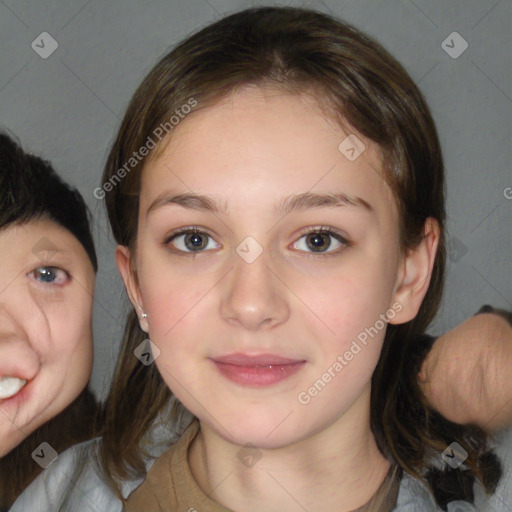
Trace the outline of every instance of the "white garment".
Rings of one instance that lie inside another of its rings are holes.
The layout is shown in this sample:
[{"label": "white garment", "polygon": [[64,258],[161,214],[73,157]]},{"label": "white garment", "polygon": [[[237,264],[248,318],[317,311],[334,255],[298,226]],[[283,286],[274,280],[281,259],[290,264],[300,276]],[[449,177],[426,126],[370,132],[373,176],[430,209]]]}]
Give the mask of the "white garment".
[{"label": "white garment", "polygon": [[[122,504],[102,479],[92,454],[97,448],[99,439],[95,439],[75,446],[65,451],[28,487],[11,508],[11,512],[122,512]],[[452,502],[448,505],[448,512],[512,512],[512,430],[503,435],[497,450],[504,467],[503,477],[494,496],[490,500],[486,500],[482,492],[475,492],[475,506],[462,501]],[[437,512],[441,510],[435,504],[433,497],[422,483],[408,475],[404,475],[401,483],[395,512]],[[151,467],[155,459],[176,441],[176,434],[169,431],[161,422],[154,428],[148,450],[152,457],[147,462],[147,471]],[[126,497],[138,487],[143,479],[124,481],[121,494]],[[73,473],[82,453],[86,458],[86,466],[84,471],[77,481],[72,481]],[[71,486],[69,503],[60,510],[61,501]]]}]

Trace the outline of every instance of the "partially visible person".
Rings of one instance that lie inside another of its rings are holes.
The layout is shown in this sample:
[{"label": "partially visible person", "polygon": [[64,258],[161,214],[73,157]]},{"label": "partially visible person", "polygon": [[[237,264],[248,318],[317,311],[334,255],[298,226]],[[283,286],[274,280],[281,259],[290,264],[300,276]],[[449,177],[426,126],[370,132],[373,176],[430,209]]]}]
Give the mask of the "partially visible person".
[{"label": "partially visible person", "polygon": [[481,308],[476,315],[468,319],[454,329],[436,339],[423,364],[419,377],[420,385],[431,405],[446,418],[456,423],[465,424],[474,424],[487,431],[494,432],[512,426],[512,313],[486,305]]},{"label": "partially visible person", "polygon": [[[439,503],[446,508],[450,504],[455,507],[453,498],[459,496],[461,487],[475,493],[475,502],[484,503],[478,512],[509,512],[512,508],[512,351],[512,313],[485,304],[475,315],[438,338],[426,335],[420,338],[428,351],[418,376],[420,387],[433,410],[454,423],[474,426],[492,435],[503,473],[495,493],[485,499],[478,488],[472,486],[468,472],[454,469],[447,463],[442,471],[431,472],[427,475]],[[488,465],[494,462],[493,456],[486,455]],[[511,508],[502,508],[508,503]]]},{"label": "partially visible person", "polygon": [[[59,454],[73,444],[91,437],[97,410],[96,398],[87,387],[92,369],[93,352],[91,319],[97,260],[88,221],[87,208],[79,192],[62,181],[48,162],[27,153],[7,134],[0,133],[0,304],[0,510],[6,510],[49,461],[50,452],[38,447],[45,441]],[[35,450],[38,457],[31,457]]]}]

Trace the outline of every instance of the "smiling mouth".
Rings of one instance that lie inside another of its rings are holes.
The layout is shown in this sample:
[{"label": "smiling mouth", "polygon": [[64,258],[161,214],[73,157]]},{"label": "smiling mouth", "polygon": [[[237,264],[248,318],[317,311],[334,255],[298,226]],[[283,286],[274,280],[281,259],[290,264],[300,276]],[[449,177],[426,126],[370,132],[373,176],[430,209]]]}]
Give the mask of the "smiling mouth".
[{"label": "smiling mouth", "polygon": [[18,377],[11,377],[8,376],[0,378],[0,400],[5,400],[10,398],[17,394],[27,384],[27,380],[16,378]]}]

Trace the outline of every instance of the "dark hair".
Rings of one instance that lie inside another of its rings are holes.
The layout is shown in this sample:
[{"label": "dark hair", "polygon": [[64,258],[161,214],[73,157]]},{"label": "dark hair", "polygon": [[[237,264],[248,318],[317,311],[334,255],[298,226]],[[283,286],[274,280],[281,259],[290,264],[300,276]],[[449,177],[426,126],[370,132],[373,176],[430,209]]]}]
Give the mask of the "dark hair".
[{"label": "dark hair", "polygon": [[[381,151],[384,178],[392,189],[398,206],[401,250],[405,253],[422,241],[426,219],[434,218],[440,227],[440,239],[429,288],[416,318],[404,325],[388,325],[381,357],[372,378],[371,426],[381,452],[402,470],[425,481],[435,493],[435,481],[425,477],[432,456],[438,456],[453,440],[465,447],[469,454],[466,462],[472,479],[477,476],[488,493],[495,487],[488,482],[487,437],[481,429],[456,425],[446,420],[430,408],[417,383],[417,368],[427,348],[420,337],[436,314],[442,294],[445,268],[445,187],[442,154],[435,126],[424,97],[402,66],[378,43],[351,26],[322,13],[304,9],[267,7],[246,10],[223,18],[192,35],[159,61],[143,81],[132,98],[105,166],[103,183],[113,185],[104,200],[116,242],[134,250],[136,241],[140,180],[145,158],[128,170],[125,163],[165,125],[176,111],[193,100],[197,106],[188,116],[214,105],[227,96],[248,85],[276,87],[292,93],[310,93],[341,126],[348,125],[377,144]],[[140,441],[159,412],[163,410],[171,394],[154,365],[145,367],[133,355],[134,348],[146,338],[132,310],[128,318],[114,380],[106,406],[107,426],[101,446],[104,473],[112,478],[112,485],[132,474],[145,472]],[[158,151],[173,135],[169,126],[169,135],[152,151]],[[172,416],[175,421],[181,414],[179,408]]]},{"label": "dark hair", "polygon": [[68,230],[82,245],[87,253],[95,272],[97,272],[97,258],[89,225],[88,210],[80,193],[74,188],[65,183],[56,173],[49,162],[38,157],[24,152],[20,145],[5,133],[0,133],[0,230],[15,224],[20,224],[46,217]]}]

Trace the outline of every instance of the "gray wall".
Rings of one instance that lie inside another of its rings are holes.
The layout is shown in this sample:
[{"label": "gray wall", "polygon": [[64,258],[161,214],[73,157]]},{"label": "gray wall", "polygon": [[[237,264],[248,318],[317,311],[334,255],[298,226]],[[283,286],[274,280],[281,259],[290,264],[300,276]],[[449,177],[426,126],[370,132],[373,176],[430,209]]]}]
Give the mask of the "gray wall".
[{"label": "gray wall", "polygon": [[[158,58],[188,34],[225,14],[253,5],[248,1],[225,0],[151,1],[47,0],[7,0],[0,2],[0,125],[17,134],[25,147],[50,159],[61,174],[82,192],[94,216],[94,233],[100,261],[94,310],[95,364],[92,382],[97,394],[106,392],[127,308],[113,253],[114,246],[101,203],[93,197],[93,190],[99,184],[102,167],[124,110],[134,90]],[[512,8],[511,0],[381,0],[286,2],[287,5],[312,7],[344,18],[380,40],[406,67],[426,95],[439,128],[447,169],[450,254],[445,300],[432,331],[445,331],[474,313],[483,302],[512,310],[512,187],[511,154],[512,84],[511,72]],[[36,51],[44,54],[53,48],[48,38],[41,44],[40,33],[48,32],[58,44],[58,49],[44,60]],[[459,55],[466,44],[451,33],[458,32],[467,43],[467,49]],[[264,2],[271,6],[285,2]],[[35,39],[40,48],[30,46]]]}]

